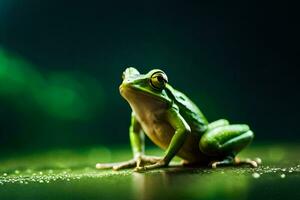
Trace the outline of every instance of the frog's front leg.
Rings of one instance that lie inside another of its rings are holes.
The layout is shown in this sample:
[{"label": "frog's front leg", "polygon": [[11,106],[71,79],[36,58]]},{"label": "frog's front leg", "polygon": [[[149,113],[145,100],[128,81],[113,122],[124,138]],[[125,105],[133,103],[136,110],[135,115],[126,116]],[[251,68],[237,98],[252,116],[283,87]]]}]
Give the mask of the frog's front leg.
[{"label": "frog's front leg", "polygon": [[241,160],[235,157],[237,154],[249,144],[252,140],[254,136],[253,132],[249,129],[248,125],[239,124],[233,125],[229,125],[228,120],[220,120],[215,123],[211,123],[208,129],[202,137],[199,144],[201,151],[207,155],[213,158],[222,158],[224,159],[217,160],[211,163],[211,167],[215,168],[219,165],[232,165],[247,164],[253,167],[257,167],[260,161],[256,161],[249,159],[245,159]]},{"label": "frog's front leg", "polygon": [[191,131],[190,127],[184,119],[180,114],[178,109],[173,107],[166,112],[166,119],[170,125],[174,128],[175,132],[172,138],[163,158],[163,159],[157,161],[155,164],[138,167],[134,170],[137,171],[141,171],[159,168],[168,166],[168,165],[177,153],[184,143],[187,136]]},{"label": "frog's front leg", "polygon": [[113,163],[97,163],[96,166],[97,169],[110,169],[117,170],[129,168],[140,167],[147,164],[154,164],[161,160],[161,158],[160,157],[150,156],[145,156],[144,153],[144,134],[140,124],[136,119],[135,115],[136,114],[132,113],[131,120],[131,124],[129,129],[130,141],[134,157],[134,158],[128,161]]}]

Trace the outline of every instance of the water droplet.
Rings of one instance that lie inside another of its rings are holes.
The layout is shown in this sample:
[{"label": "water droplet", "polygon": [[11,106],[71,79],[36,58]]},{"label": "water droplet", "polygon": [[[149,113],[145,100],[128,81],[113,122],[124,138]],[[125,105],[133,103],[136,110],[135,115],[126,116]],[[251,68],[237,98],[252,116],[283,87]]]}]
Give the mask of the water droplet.
[{"label": "water droplet", "polygon": [[19,170],[15,170],[15,174],[19,174],[21,172]]},{"label": "water droplet", "polygon": [[256,172],[255,171],[252,175],[253,178],[259,178],[260,176],[260,174]]},{"label": "water droplet", "polygon": [[281,174],[280,176],[281,178],[285,178],[287,176],[285,174]]},{"label": "water droplet", "polygon": [[3,176],[7,176],[8,174],[7,173],[3,173]]}]

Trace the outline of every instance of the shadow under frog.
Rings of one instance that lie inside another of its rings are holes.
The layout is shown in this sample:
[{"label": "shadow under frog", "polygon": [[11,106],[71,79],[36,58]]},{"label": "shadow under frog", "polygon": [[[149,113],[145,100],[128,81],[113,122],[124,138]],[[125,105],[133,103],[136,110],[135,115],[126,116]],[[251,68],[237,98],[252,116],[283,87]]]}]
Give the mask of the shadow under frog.
[{"label": "shadow under frog", "polygon": [[139,199],[143,200],[150,199],[225,199],[249,199],[249,185],[251,185],[251,177],[243,176],[238,176],[232,174],[222,173],[219,171],[216,173],[210,173],[213,171],[207,169],[187,168],[170,167],[155,173],[132,173],[132,189],[135,199]]}]

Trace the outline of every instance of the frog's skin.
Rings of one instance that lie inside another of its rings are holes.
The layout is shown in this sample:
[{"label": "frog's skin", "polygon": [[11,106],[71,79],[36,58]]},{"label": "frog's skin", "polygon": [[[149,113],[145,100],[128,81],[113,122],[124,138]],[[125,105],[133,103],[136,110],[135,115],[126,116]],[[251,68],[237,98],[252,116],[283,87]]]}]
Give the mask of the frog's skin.
[{"label": "frog's skin", "polygon": [[[123,80],[120,86],[120,93],[128,102],[132,109],[131,122],[129,132],[132,150],[134,155],[133,159],[126,162],[105,164],[96,164],[97,169],[110,168],[116,170],[126,168],[135,168],[135,171],[141,171],[163,167],[167,166],[175,155],[183,159],[183,164],[188,165],[196,164],[199,165],[209,165],[215,168],[219,165],[235,165],[245,163],[255,167],[257,166],[257,162],[249,159],[241,160],[236,158],[236,155],[252,141],[254,135],[247,125],[243,124],[230,125],[227,120],[222,119],[209,123],[200,110],[186,95],[176,90],[168,83],[168,79],[166,75],[162,70],[156,69],[152,70],[146,74],[140,74],[135,68],[129,67],[123,73]],[[157,146],[165,150],[165,154],[162,158],[144,155],[144,137],[145,133]]]}]

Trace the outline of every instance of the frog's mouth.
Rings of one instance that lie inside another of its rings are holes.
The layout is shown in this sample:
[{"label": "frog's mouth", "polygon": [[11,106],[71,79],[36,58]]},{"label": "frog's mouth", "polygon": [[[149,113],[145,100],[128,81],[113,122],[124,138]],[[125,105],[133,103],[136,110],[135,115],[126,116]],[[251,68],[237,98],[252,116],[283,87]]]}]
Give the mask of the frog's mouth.
[{"label": "frog's mouth", "polygon": [[166,99],[163,99],[163,97],[159,97],[155,96],[148,92],[143,91],[139,88],[132,87],[128,86],[120,86],[120,92],[123,97],[129,104],[133,112],[141,114],[147,114],[148,112],[152,112],[156,110],[166,109],[170,106],[169,105]]},{"label": "frog's mouth", "polygon": [[129,103],[135,101],[133,102],[141,101],[146,102],[144,101],[151,102],[149,101],[155,102],[159,102],[164,103],[167,105],[168,105],[172,102],[171,101],[157,94],[150,91],[146,90],[142,88],[134,87],[122,84],[121,84],[119,88],[121,96],[126,99]]}]

